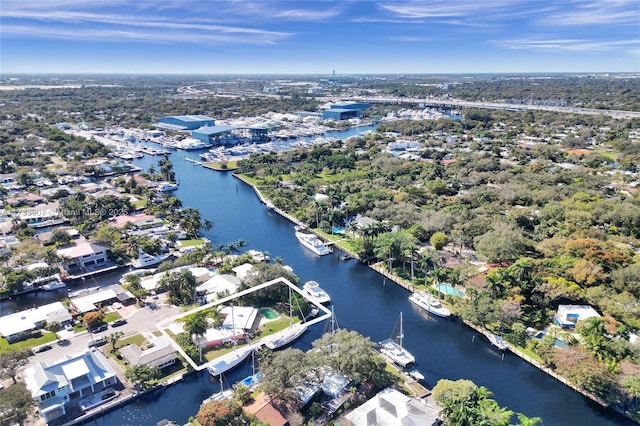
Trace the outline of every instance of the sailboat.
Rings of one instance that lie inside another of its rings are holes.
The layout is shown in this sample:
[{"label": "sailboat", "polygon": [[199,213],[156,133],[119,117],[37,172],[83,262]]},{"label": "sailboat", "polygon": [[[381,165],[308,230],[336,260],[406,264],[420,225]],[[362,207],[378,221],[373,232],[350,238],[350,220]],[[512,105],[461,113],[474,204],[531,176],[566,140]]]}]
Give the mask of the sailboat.
[{"label": "sailboat", "polygon": [[252,351],[251,355],[252,359],[251,361],[252,371],[252,375],[249,376],[238,382],[236,385],[242,385],[246,386],[250,389],[252,389],[257,385],[259,381],[263,376],[263,374],[259,372],[256,372],[255,367],[255,351]]},{"label": "sailboat", "polygon": [[390,338],[383,341],[379,342],[380,352],[388,358],[394,363],[404,368],[411,364],[415,363],[415,357],[407,350],[403,346],[404,335],[403,332],[403,319],[401,311],[399,319]]},{"label": "sailboat", "polygon": [[219,376],[223,373],[235,367],[249,356],[253,350],[252,346],[248,344],[240,348],[237,347],[237,340],[235,326],[235,320],[234,316],[233,305],[231,305],[232,325],[232,334],[233,350],[230,352],[216,359],[208,368],[209,374],[213,376]]},{"label": "sailboat", "polygon": [[291,289],[289,289],[290,324],[288,328],[271,336],[271,338],[264,344],[267,348],[272,350],[281,348],[291,343],[300,337],[308,330],[308,326],[303,323],[293,324],[293,313],[291,297]]},{"label": "sailboat", "polygon": [[222,374],[219,377],[220,387],[220,391],[213,394],[207,398],[203,400],[201,406],[211,401],[218,401],[230,399],[233,397],[234,393],[233,389],[224,389],[224,380]]},{"label": "sailboat", "polygon": [[323,331],[323,334],[327,333],[334,334],[339,330],[339,326],[335,315],[334,308],[332,305],[331,312],[331,316],[329,320],[325,325],[325,327]]}]

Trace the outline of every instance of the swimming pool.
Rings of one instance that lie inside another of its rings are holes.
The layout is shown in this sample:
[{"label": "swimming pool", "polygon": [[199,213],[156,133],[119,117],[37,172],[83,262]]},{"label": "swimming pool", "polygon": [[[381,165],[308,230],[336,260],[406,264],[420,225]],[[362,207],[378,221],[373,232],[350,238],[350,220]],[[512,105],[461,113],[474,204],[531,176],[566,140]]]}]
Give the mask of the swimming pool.
[{"label": "swimming pool", "polygon": [[273,310],[269,308],[261,308],[259,311],[259,313],[263,315],[265,318],[270,320],[278,318],[279,315]]},{"label": "swimming pool", "polygon": [[445,283],[439,283],[435,285],[438,290],[442,293],[446,295],[454,295],[460,297],[464,296],[464,293]]},{"label": "swimming pool", "polygon": [[[554,343],[554,347],[555,346],[559,348],[565,349],[569,347],[569,344],[560,339],[556,338]],[[537,333],[534,337],[540,340],[546,336],[547,334],[541,331],[542,332]]]},{"label": "swimming pool", "polygon": [[344,227],[334,226],[332,228],[332,233],[335,234],[343,234],[345,233],[345,229]]}]

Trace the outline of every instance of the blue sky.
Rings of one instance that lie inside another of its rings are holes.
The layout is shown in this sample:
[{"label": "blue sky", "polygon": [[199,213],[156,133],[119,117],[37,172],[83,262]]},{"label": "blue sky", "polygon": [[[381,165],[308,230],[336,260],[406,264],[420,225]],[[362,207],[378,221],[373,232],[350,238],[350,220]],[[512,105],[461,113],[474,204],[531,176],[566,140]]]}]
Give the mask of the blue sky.
[{"label": "blue sky", "polygon": [[50,73],[122,73],[329,74],[335,69],[337,74],[372,73],[608,72],[640,72],[640,0],[534,0],[527,0],[321,1],[113,0],[2,0],[0,34],[0,71],[4,73],[27,72]]}]

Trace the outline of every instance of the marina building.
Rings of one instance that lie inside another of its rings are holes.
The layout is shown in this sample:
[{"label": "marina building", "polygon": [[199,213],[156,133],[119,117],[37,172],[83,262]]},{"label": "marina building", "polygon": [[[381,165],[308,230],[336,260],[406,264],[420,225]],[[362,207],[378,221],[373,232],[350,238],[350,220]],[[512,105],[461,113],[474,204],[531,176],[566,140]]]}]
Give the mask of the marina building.
[{"label": "marina building", "polygon": [[340,103],[332,104],[329,109],[323,111],[322,115],[323,119],[338,120],[342,120],[354,118],[360,118],[362,111],[370,108],[370,104],[365,103],[351,102],[342,102]]},{"label": "marina building", "polygon": [[181,115],[177,116],[169,116],[161,117],[157,126],[158,127],[170,130],[194,130],[206,126],[215,126],[215,120],[210,117],[202,115]]}]

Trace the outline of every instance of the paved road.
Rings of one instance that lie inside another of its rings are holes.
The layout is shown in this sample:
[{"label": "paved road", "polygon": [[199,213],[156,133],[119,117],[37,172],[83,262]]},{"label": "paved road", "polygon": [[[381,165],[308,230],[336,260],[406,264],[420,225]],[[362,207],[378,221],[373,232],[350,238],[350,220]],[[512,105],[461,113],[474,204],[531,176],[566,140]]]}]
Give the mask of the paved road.
[{"label": "paved road", "polygon": [[125,337],[146,331],[150,332],[156,330],[156,323],[162,320],[179,314],[182,310],[175,306],[163,304],[161,300],[148,299],[149,301],[146,307],[138,309],[131,315],[126,317],[127,323],[118,327],[110,327],[106,330],[102,332],[90,334],[87,331],[79,333],[70,332],[63,330],[57,333],[61,340],[51,343],[54,349],[31,356],[28,366],[32,366],[38,362],[49,362],[58,360],[62,358],[66,355],[76,354],[84,351],[88,348],[88,343],[91,337],[106,336],[114,332],[119,331],[123,332]]}]

